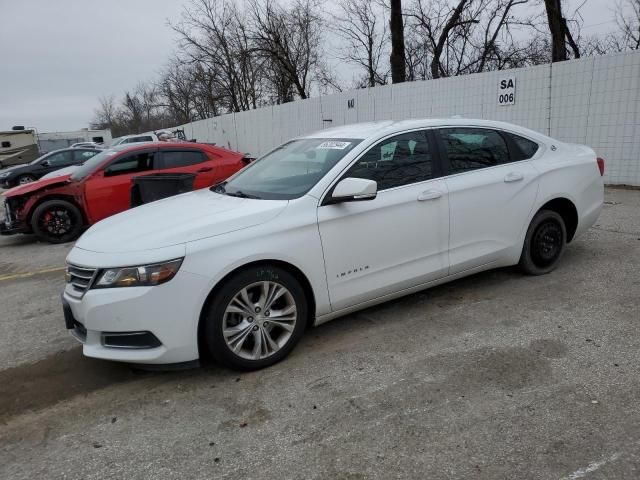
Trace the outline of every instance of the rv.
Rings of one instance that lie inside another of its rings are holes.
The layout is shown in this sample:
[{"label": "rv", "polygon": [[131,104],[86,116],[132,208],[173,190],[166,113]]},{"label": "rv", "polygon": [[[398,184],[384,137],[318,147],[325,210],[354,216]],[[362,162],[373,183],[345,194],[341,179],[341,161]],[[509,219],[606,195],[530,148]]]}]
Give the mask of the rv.
[{"label": "rv", "polygon": [[24,164],[32,161],[40,156],[36,133],[34,129],[16,129],[18,130],[0,131],[0,168],[12,165]]}]

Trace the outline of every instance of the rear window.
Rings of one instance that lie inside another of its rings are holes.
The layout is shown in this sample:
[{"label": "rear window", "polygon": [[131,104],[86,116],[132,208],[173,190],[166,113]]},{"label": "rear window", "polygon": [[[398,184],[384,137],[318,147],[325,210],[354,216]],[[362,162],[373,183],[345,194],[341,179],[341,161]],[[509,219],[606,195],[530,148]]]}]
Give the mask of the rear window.
[{"label": "rear window", "polygon": [[188,150],[184,151],[162,151],[162,168],[168,169],[175,168],[186,167],[200,163],[206,160],[206,158],[202,151],[195,150]]}]

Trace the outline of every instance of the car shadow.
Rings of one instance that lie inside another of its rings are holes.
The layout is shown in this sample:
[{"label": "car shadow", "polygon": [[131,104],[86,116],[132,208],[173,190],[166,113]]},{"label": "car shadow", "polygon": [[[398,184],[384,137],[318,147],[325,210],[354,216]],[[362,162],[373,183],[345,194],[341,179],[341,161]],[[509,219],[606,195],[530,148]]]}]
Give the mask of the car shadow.
[{"label": "car shadow", "polygon": [[[36,363],[17,366],[0,372],[0,424],[13,417],[32,411],[37,411],[79,395],[85,395],[102,389],[136,381],[149,380],[160,383],[184,382],[189,377],[195,385],[213,380],[219,383],[238,380],[243,374],[219,366],[206,359],[202,360],[202,367],[186,370],[157,369],[147,370],[128,364],[92,359],[83,356],[81,346],[49,356]],[[305,336],[290,358],[264,371],[302,367],[307,354],[320,354],[316,349],[330,348],[342,342],[358,341],[359,333],[366,336],[368,329],[391,317],[391,321],[403,321],[407,312],[417,310],[426,314],[439,308],[460,305],[478,300],[478,286],[483,286],[481,296],[504,282],[525,278],[516,268],[510,267],[480,273],[396,299],[346,316],[313,329]],[[396,315],[400,308],[404,315]]]}]

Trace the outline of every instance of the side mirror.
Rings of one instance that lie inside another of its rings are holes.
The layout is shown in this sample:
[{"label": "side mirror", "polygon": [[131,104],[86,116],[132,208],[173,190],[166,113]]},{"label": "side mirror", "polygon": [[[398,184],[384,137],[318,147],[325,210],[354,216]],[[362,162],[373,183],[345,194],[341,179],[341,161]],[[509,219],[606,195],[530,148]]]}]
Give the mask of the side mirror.
[{"label": "side mirror", "polygon": [[331,203],[371,200],[375,199],[377,195],[377,182],[372,180],[350,177],[342,180],[337,184],[333,191],[331,199]]},{"label": "side mirror", "polygon": [[51,165],[49,160],[44,160],[41,164],[41,166],[45,167],[49,167]]}]

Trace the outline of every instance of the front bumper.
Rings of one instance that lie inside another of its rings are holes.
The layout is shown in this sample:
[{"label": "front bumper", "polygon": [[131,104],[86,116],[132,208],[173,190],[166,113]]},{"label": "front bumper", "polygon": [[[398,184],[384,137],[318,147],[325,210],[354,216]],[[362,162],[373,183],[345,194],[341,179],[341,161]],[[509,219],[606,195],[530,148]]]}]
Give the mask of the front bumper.
[{"label": "front bumper", "polygon": [[3,221],[0,225],[0,235],[10,235],[22,233],[29,233],[30,229],[25,226],[14,226],[10,223]]},{"label": "front bumper", "polygon": [[30,232],[30,228],[26,225],[20,221],[16,221],[16,217],[15,213],[10,210],[8,201],[5,200],[3,208],[4,208],[4,218],[0,223],[0,235],[10,235],[20,233],[26,233]]},{"label": "front bumper", "polygon": [[83,354],[89,357],[133,363],[150,364],[169,364],[193,361],[199,359],[197,330],[201,309],[206,296],[207,278],[180,270],[172,280],[161,286],[100,289],[90,289],[80,299],[68,284],[63,295],[63,306],[66,326],[74,337],[83,343]]}]

